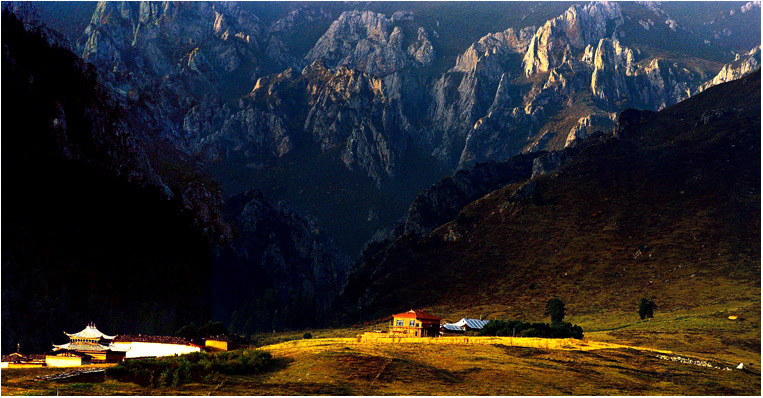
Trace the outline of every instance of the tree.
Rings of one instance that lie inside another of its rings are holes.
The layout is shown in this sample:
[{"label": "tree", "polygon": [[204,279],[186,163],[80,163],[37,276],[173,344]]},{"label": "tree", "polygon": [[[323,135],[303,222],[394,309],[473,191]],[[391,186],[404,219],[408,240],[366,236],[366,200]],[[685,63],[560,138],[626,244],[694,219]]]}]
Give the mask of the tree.
[{"label": "tree", "polygon": [[548,301],[545,308],[545,314],[550,316],[552,324],[562,322],[565,316],[565,306],[562,300],[558,298],[553,298]]},{"label": "tree", "polygon": [[238,313],[238,311],[233,311],[232,316],[231,314],[230,322],[228,327],[228,331],[233,334],[237,334],[241,332],[242,332],[242,322],[241,318]]},{"label": "tree", "polygon": [[310,339],[312,338],[312,334],[309,332],[307,332],[303,334],[303,339]]},{"label": "tree", "polygon": [[654,309],[657,309],[656,305],[653,301],[646,298],[641,298],[638,311],[640,316],[641,320],[648,318],[654,318]]}]

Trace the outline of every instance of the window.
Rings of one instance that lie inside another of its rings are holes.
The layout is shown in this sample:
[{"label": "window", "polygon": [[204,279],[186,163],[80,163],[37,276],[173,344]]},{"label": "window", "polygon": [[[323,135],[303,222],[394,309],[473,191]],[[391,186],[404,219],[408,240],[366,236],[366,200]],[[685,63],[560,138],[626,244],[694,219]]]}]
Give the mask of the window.
[{"label": "window", "polygon": [[397,320],[396,322],[396,326],[404,326],[404,324],[403,320]]},{"label": "window", "polygon": [[410,328],[411,327],[414,327],[416,324],[415,320],[411,320],[409,323]]}]

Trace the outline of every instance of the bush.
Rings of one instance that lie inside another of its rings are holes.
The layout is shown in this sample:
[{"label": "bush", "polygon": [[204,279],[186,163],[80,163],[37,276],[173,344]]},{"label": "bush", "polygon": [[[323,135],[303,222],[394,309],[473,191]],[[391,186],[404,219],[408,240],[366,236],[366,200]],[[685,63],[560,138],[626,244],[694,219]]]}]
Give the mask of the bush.
[{"label": "bush", "polygon": [[273,362],[271,354],[260,350],[251,350],[245,349],[214,354],[203,352],[197,352],[181,356],[139,360],[127,360],[114,367],[107,369],[107,376],[114,379],[125,382],[131,382],[144,386],[177,386],[187,382],[209,382],[214,380],[217,374],[239,375],[246,374],[254,374],[264,372],[272,368]]},{"label": "bush", "polygon": [[638,312],[641,320],[643,320],[646,318],[654,318],[654,309],[656,308],[656,304],[651,300],[642,297],[639,303],[639,308]]},{"label": "bush", "polygon": [[306,332],[305,334],[304,332],[303,339],[310,339],[312,338],[312,334],[310,332]]}]

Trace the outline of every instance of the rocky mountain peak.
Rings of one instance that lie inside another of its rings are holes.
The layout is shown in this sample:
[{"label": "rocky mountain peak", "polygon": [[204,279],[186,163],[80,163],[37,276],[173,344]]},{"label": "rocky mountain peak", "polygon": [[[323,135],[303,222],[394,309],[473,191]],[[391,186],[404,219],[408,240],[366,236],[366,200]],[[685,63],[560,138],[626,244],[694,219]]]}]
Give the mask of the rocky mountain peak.
[{"label": "rocky mountain peak", "polygon": [[577,4],[572,6],[563,14],[556,18],[550,20],[536,31],[529,44],[523,60],[523,70],[528,77],[538,73],[544,73],[561,64],[565,47],[569,46],[574,49],[582,49],[606,36],[624,22],[621,8],[617,3],[609,2],[593,2],[582,6]]},{"label": "rocky mountain peak", "polygon": [[500,32],[488,34],[473,44],[463,53],[457,57],[456,64],[451,71],[468,72],[476,69],[480,61],[495,60],[502,61],[501,57],[508,53],[524,53],[535,30],[535,27],[527,27],[517,31],[512,28]]},{"label": "rocky mountain peak", "polygon": [[269,31],[256,16],[238,7],[235,3],[181,2],[99,2],[85,31],[82,48],[83,59],[111,72],[131,72],[138,69],[153,76],[163,76],[177,72],[175,66],[178,54],[187,54],[199,47],[204,53],[217,76],[236,71],[246,65],[253,64],[255,74],[264,69],[268,59],[272,63],[283,67],[295,65],[294,60],[286,54],[281,43],[270,35]]},{"label": "rocky mountain peak", "polygon": [[332,69],[343,65],[379,76],[384,76],[410,66],[423,66],[431,64],[434,58],[434,50],[426,30],[419,26],[416,39],[407,49],[403,48],[404,34],[397,22],[413,18],[410,14],[395,14],[391,18],[379,13],[355,10],[342,13],[317,42],[304,58],[309,62],[321,59]]}]

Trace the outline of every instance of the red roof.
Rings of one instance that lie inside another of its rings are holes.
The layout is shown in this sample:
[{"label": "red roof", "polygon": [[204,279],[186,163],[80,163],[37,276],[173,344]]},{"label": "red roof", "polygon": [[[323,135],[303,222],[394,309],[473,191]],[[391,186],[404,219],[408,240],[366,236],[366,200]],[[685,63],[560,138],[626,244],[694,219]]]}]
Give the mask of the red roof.
[{"label": "red roof", "polygon": [[437,317],[426,312],[422,310],[414,310],[410,310],[410,311],[393,315],[393,317],[400,318],[412,318],[422,320],[441,320],[441,318]]}]

